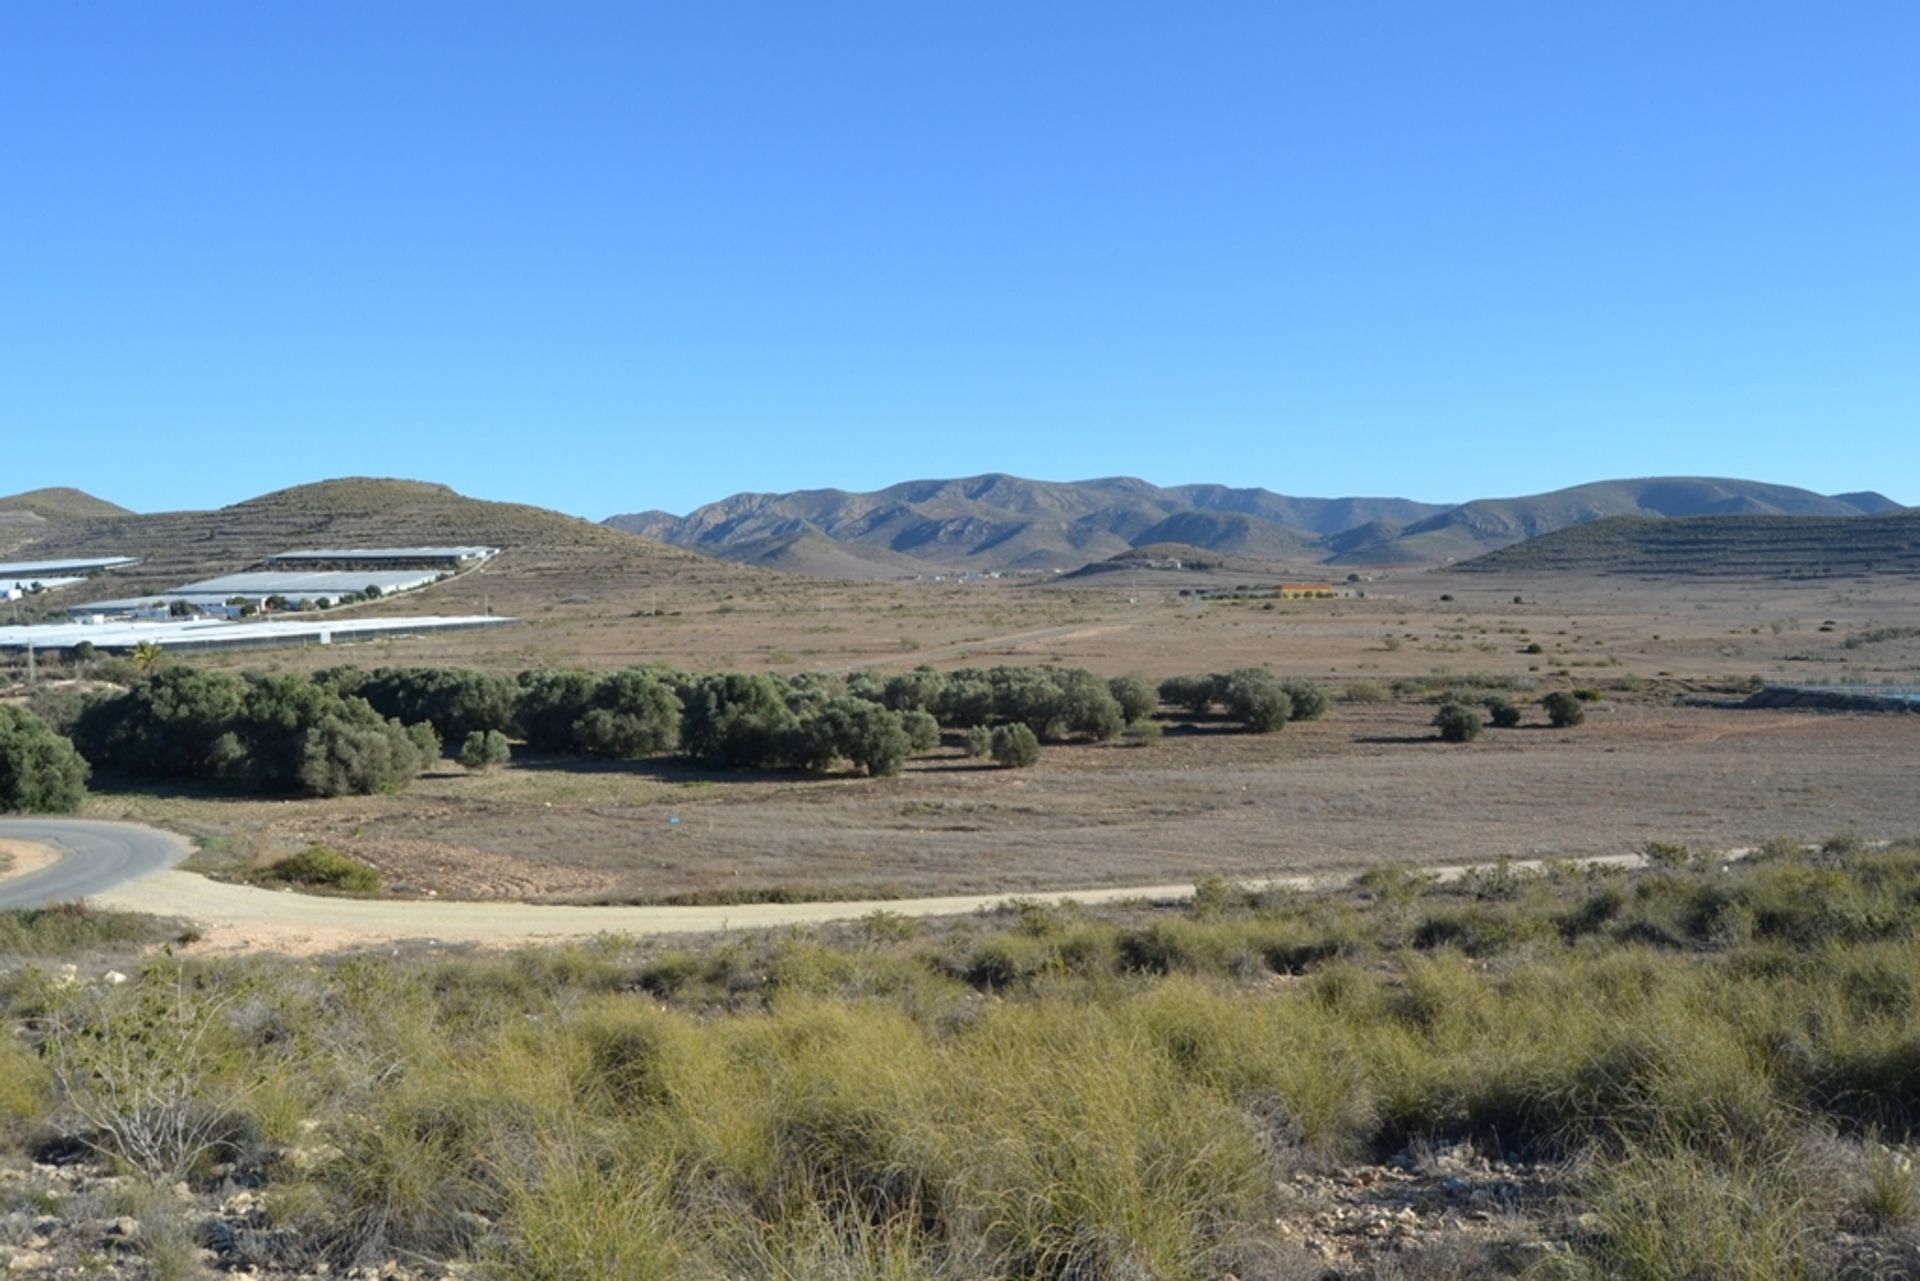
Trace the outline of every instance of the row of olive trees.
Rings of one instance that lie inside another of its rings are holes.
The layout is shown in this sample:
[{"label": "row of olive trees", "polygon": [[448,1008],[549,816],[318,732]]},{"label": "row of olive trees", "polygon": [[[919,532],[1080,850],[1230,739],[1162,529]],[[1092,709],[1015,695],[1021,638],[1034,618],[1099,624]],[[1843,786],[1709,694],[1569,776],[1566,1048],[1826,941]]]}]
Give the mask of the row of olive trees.
[{"label": "row of olive trees", "polygon": [[1319,686],[1304,680],[1279,677],[1265,669],[1247,668],[1225,673],[1176,676],[1162,682],[1157,691],[1160,700],[1197,716],[1208,715],[1218,706],[1227,717],[1255,733],[1269,733],[1283,728],[1290,720],[1310,720],[1325,715],[1330,699]]},{"label": "row of olive trees", "polygon": [[228,673],[167,664],[156,668],[125,690],[64,706],[58,728],[68,731],[81,756],[93,766],[140,777],[208,780],[256,790],[329,796],[400,790],[441,754],[441,741],[430,722],[406,723],[380,714],[364,700],[303,677]]},{"label": "row of olive trees", "polygon": [[462,759],[484,760],[489,737],[517,736],[535,751],[638,760],[674,752],[714,768],[794,768],[824,772],[843,762],[873,775],[896,774],[908,757],[938,746],[940,727],[929,715],[897,712],[850,694],[831,678],[785,678],[737,673],[694,675],[657,667],[635,667],[606,675],[576,670],[534,670],[513,679],[493,674],[443,669],[389,669],[365,674],[339,668],[321,677],[334,688],[361,697],[388,715],[419,715],[462,744]]},{"label": "row of olive trees", "polygon": [[1079,740],[1106,741],[1119,736],[1126,727],[1151,716],[1157,705],[1152,686],[1137,675],[1106,679],[1084,669],[1002,666],[989,669],[961,669],[946,674],[924,667],[883,681],[867,673],[851,678],[848,689],[856,696],[875,699],[894,710],[927,712],[943,727],[959,730],[1017,724],[1025,725],[1040,742]]},{"label": "row of olive trees", "polygon": [[[518,737],[535,751],[636,759],[676,752],[711,767],[828,770],[843,762],[872,774],[893,774],[909,756],[936,748],[942,733],[1021,726],[1036,743],[1111,740],[1152,717],[1164,700],[1202,712],[1218,701],[1233,718],[1260,732],[1324,714],[1329,700],[1317,686],[1254,669],[1168,681],[1157,687],[1138,675],[1106,679],[1086,669],[1008,666],[940,672],[926,667],[888,677],[867,673],[850,675],[697,674],[648,665],[607,674],[564,669],[523,671],[518,677],[445,668],[334,669],[316,678],[341,694],[365,698],[379,713],[405,722],[428,721],[449,741],[465,743],[478,733]],[[1023,737],[999,754],[1008,761],[1028,757]]]},{"label": "row of olive trees", "polygon": [[[312,677],[239,675],[161,663],[141,673],[121,692],[51,703],[46,733],[56,745],[69,733],[82,780],[88,765],[149,778],[209,780],[258,790],[326,795],[398,790],[440,756],[442,739],[456,744],[460,763],[480,770],[508,759],[512,737],[541,752],[636,760],[675,752],[710,767],[829,770],[847,765],[875,776],[896,773],[911,756],[936,749],[944,729],[963,734],[969,753],[1014,767],[1033,763],[1043,742],[1108,741],[1151,719],[1163,700],[1202,713],[1218,702],[1232,718],[1261,733],[1324,712],[1328,700],[1317,687],[1254,669],[1150,683],[1137,675],[1106,679],[1084,669],[1005,666],[943,673],[924,668],[887,678],[874,675],[691,674],[664,667],[637,667],[609,674],[538,669],[511,676],[452,668],[329,669]],[[33,786],[68,796],[64,775],[35,768]],[[24,747],[4,759],[29,760]]]},{"label": "row of olive trees", "polygon": [[[431,722],[447,740],[465,744],[476,734],[512,735],[537,751],[635,759],[675,752],[712,767],[829,770],[843,761],[870,774],[894,774],[909,756],[937,748],[941,732],[1021,726],[1034,742],[1106,741],[1151,715],[1158,703],[1154,687],[1140,677],[1103,678],[1082,669],[1011,667],[941,673],[925,668],[886,679],[872,675],[691,674],[662,667],[637,667],[606,675],[574,670],[533,670],[514,677],[454,669],[332,669],[316,678],[337,692],[365,699],[384,716]],[[1027,763],[1026,739],[1002,735],[1001,763]]]}]

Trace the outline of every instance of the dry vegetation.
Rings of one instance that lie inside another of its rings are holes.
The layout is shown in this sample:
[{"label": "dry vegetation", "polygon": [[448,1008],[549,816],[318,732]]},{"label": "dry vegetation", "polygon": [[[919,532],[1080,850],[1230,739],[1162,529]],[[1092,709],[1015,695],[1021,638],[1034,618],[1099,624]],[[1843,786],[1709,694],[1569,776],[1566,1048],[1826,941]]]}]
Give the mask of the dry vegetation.
[{"label": "dry vegetation", "polygon": [[[188,661],[298,673],[336,664],[857,671],[1056,662],[1153,677],[1264,666],[1335,692],[1328,715],[1263,736],[1163,707],[1157,742],[1049,746],[1032,770],[997,770],[964,756],[957,736],[891,780],[703,770],[673,759],[602,763],[526,753],[484,774],[444,763],[403,794],[285,802],[97,778],[88,813],[156,822],[202,838],[201,868],[340,892],[609,901],[1058,888],[1367,868],[1358,887],[1320,895],[1246,890],[1214,878],[1182,909],[1026,906],[931,927],[882,913],[848,929],[720,939],[686,949],[625,941],[519,954],[196,960],[191,927],[72,909],[0,917],[0,1251],[15,1271],[184,1278],[216,1268],[282,1275],[689,1278],[1483,1278],[1770,1281],[1920,1276],[1920,1199],[1911,1168],[1920,1066],[1920,850],[1821,835],[1920,832],[1911,769],[1920,717],[1735,708],[1754,680],[1911,679],[1920,669],[1920,584],[1891,576],[1811,583],[1391,574],[1340,600],[1268,601],[1250,576],[1110,574],[1088,583],[834,584],[721,566],[537,512],[499,561],[382,610],[494,610],[527,620],[513,630]],[[1647,850],[1648,872],[1493,870],[1437,887],[1414,865]],[[1436,704],[1497,694],[1521,707],[1524,723],[1454,747],[1433,736]],[[267,546],[353,537],[337,503],[309,525],[294,490]],[[1542,694],[1591,690],[1579,728],[1547,729]],[[515,530],[420,525],[413,537],[508,542]],[[1742,863],[1687,852],[1766,845]]]},{"label": "dry vegetation", "polygon": [[1785,841],[1738,865],[1664,846],[1645,873],[1492,871],[1441,887],[1402,866],[1326,895],[1250,892],[1214,881],[1181,910],[1094,912],[1033,902],[931,931],[883,913],[835,934],[790,932],[665,951],[623,941],[486,959],[434,953],[301,963],[156,961],[121,983],[85,948],[139,940],[138,922],[102,921],[80,936],[75,913],[3,918],[24,953],[78,957],[70,977],[15,962],[0,980],[0,1009],[19,1033],[0,1041],[0,1250],[15,1270],[187,1278],[210,1266],[302,1277],[361,1265],[390,1276],[858,1278],[1618,1278],[1627,1281],[1903,1277],[1920,1268],[1912,1142],[1920,1113],[1913,1013],[1920,998],[1920,849],[1838,839],[1816,852]]}]

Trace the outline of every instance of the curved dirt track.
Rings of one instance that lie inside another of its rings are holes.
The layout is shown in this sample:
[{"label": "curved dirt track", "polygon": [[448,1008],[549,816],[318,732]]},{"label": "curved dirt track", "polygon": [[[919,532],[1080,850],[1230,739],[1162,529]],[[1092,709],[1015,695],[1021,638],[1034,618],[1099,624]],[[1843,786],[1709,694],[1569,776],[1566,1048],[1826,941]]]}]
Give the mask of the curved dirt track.
[{"label": "curved dirt track", "polygon": [[[696,934],[853,920],[880,910],[916,916],[961,915],[1033,895],[979,895],[897,900],[700,906],[577,906],[517,903],[333,898],[213,881],[190,872],[163,871],[90,898],[100,906],[192,919],[203,931],[205,944],[215,950],[328,951],[346,947],[413,940],[500,946],[552,942],[611,934],[648,935]],[[1087,890],[1043,896],[1093,903],[1138,899],[1173,900],[1191,895],[1191,884]]]},{"label": "curved dirt track", "polygon": [[[307,953],[410,941],[506,946],[588,938],[605,934],[652,935],[694,934],[847,921],[882,911],[914,916],[960,915],[1032,898],[1099,904],[1133,900],[1174,901],[1192,896],[1193,884],[1110,887],[1048,893],[966,895],[909,899],[687,907],[661,906],[632,907],[323,897],[221,882],[171,868],[189,852],[186,841],[172,834],[133,824],[48,819],[0,821],[0,839],[43,845],[57,856],[33,872],[0,881],[0,907],[19,907],[83,898],[102,907],[187,919],[199,927],[208,950]],[[1274,878],[1264,884],[1308,888],[1340,881],[1339,875]],[[1641,861],[1636,854],[1589,861],[1632,866]],[[1458,875],[1467,867],[1432,868],[1443,880]]]}]

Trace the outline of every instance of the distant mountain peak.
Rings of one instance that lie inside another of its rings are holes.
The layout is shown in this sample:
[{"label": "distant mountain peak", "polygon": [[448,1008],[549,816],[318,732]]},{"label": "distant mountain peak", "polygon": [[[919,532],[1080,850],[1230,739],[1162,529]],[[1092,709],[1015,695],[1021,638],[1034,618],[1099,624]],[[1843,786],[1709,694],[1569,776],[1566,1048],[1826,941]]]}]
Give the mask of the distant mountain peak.
[{"label": "distant mountain peak", "polygon": [[865,493],[834,489],[737,494],[678,517],[657,510],[610,517],[607,524],[714,556],[777,568],[819,567],[819,572],[859,571],[854,575],[1069,570],[1149,544],[1178,543],[1245,558],[1295,565],[1423,565],[1463,560],[1555,530],[1616,516],[1671,517],[1712,514],[1855,516],[1896,507],[1877,493],[1825,496],[1799,488],[1726,478],[1656,477],[1594,482],[1542,494],[1438,505],[1402,498],[1286,496],[1263,488],[1204,483],[1165,487],[1127,476],[1058,483],[988,472],[966,477],[917,479]]}]

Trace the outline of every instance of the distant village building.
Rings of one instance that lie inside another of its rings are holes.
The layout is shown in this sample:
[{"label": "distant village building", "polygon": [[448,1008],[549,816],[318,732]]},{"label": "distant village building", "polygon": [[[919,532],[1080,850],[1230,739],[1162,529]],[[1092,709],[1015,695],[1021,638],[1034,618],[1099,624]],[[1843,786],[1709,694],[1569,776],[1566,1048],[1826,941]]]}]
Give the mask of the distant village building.
[{"label": "distant village building", "polygon": [[1277,593],[1281,599],[1319,599],[1332,598],[1340,594],[1334,585],[1327,582],[1309,582],[1305,583],[1283,583],[1278,586]]}]

